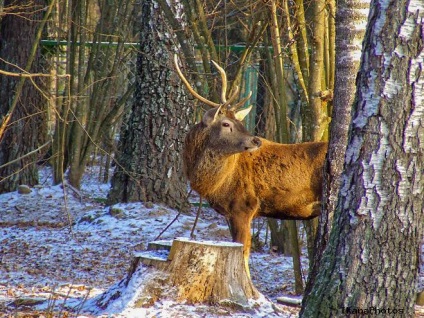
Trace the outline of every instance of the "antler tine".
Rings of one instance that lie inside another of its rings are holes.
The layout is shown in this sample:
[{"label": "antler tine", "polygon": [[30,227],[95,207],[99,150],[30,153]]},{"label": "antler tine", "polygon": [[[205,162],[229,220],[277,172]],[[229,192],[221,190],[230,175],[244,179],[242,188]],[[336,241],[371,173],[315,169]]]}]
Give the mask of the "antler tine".
[{"label": "antler tine", "polygon": [[214,61],[212,59],[212,62],[214,65],[218,70],[221,76],[222,82],[221,95],[221,99],[222,103],[226,103],[227,101],[226,97],[227,85],[227,78],[225,70]]},{"label": "antler tine", "polygon": [[221,104],[218,108],[216,112],[215,113],[213,120],[215,122],[220,115],[221,109],[224,108],[225,108],[226,104]]},{"label": "antler tine", "polygon": [[241,107],[241,106],[249,100],[252,94],[252,91],[250,91],[247,96],[240,101],[236,104],[231,107],[231,110],[234,111]]},{"label": "antler tine", "polygon": [[228,109],[228,107],[233,100],[238,96],[239,86],[235,86],[234,92],[226,102],[220,105],[214,116],[214,121],[217,119],[220,113],[222,108],[224,108],[224,112],[226,112]]},{"label": "antler tine", "polygon": [[177,54],[174,54],[174,63],[178,74],[180,78],[185,85],[186,87],[193,96],[202,102],[212,107],[218,107],[222,104],[215,103],[203,97],[196,92],[191,86],[188,81],[184,76],[178,65],[178,59]]},{"label": "antler tine", "polygon": [[227,101],[225,103],[226,107],[230,106],[231,103],[237,98],[239,91],[239,86],[235,86],[234,91]]}]

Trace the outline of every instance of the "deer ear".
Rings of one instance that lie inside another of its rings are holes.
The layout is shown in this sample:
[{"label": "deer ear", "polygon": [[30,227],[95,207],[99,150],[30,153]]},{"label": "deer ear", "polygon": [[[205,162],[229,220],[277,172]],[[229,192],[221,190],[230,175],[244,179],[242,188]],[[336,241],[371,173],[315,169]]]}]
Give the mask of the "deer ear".
[{"label": "deer ear", "polygon": [[[205,124],[207,126],[211,125],[216,119],[217,108],[207,110],[203,116],[202,120],[203,124]],[[219,112],[219,109],[218,110]]]},{"label": "deer ear", "polygon": [[252,108],[252,106],[248,106],[250,107],[243,109],[239,111],[235,114],[235,118],[240,121],[241,121],[248,115]]}]

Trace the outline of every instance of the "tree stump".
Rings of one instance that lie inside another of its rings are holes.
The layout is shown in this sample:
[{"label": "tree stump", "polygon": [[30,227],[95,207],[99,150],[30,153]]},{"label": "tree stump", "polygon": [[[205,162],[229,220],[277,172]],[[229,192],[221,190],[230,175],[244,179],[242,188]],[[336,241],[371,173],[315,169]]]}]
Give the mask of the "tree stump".
[{"label": "tree stump", "polygon": [[131,299],[132,306],[136,308],[152,306],[157,300],[166,299],[175,301],[179,303],[191,304],[200,303],[211,305],[215,304],[248,307],[250,299],[258,299],[259,294],[248,276],[245,269],[242,244],[225,242],[199,241],[194,241],[187,239],[180,238],[174,240],[171,245],[171,241],[160,241],[150,243],[147,251],[136,253],[129,272],[127,276],[107,293],[97,299],[97,306],[105,310],[114,301],[120,298]]},{"label": "tree stump", "polygon": [[177,287],[177,300],[182,301],[187,301],[191,303],[205,302],[210,303],[216,303],[223,300],[228,300],[238,303],[247,304],[247,300],[258,295],[245,270],[245,265],[243,255],[243,245],[238,243],[217,242],[199,242],[184,240],[174,240],[169,256],[171,261],[170,272],[170,284]]}]

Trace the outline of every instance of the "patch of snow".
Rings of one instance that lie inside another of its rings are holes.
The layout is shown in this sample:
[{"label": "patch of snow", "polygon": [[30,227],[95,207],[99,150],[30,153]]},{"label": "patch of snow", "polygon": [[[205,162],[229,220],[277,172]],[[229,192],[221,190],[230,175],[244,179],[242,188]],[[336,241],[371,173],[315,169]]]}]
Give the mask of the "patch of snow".
[{"label": "patch of snow", "polygon": [[187,237],[178,237],[174,239],[176,240],[189,242],[195,244],[199,244],[213,246],[240,247],[244,246],[240,243],[232,242],[221,241],[203,240],[193,240]]},{"label": "patch of snow", "polygon": [[[142,203],[115,204],[111,207],[103,206],[111,185],[98,182],[99,170],[95,167],[89,167],[79,192],[65,185],[52,185],[52,171],[47,168],[40,170],[40,186],[32,187],[30,194],[18,194],[17,191],[0,195],[0,312],[12,314],[19,312],[23,309],[37,311],[54,311],[57,316],[65,311],[77,312],[77,317],[93,317],[93,313],[85,313],[84,310],[106,291],[114,288],[119,291],[118,283],[129,270],[134,253],[143,251],[149,242],[160,240],[167,242],[176,238],[188,240],[195,218],[197,207],[189,214],[181,214],[158,239],[157,237],[175,218],[179,212],[160,205],[146,206]],[[294,286],[292,258],[273,253],[266,245],[261,252],[252,251],[250,261],[252,280],[260,292],[264,295],[255,312],[239,313],[228,311],[225,307],[213,308],[202,305],[193,306],[164,301],[159,301],[148,308],[135,309],[130,306],[134,291],[127,289],[128,297],[110,313],[98,312],[99,317],[182,317],[219,317],[229,315],[233,317],[272,317],[277,309],[279,317],[296,317],[300,308],[274,304],[276,297],[293,294]],[[203,208],[194,234],[196,239],[215,244],[234,246],[225,219],[209,208]],[[308,265],[307,257],[302,256],[302,266],[306,277]],[[155,251],[156,255],[167,252]],[[35,304],[21,307],[24,303]],[[260,225],[255,221],[254,229]],[[43,303],[34,305],[42,299]]]}]

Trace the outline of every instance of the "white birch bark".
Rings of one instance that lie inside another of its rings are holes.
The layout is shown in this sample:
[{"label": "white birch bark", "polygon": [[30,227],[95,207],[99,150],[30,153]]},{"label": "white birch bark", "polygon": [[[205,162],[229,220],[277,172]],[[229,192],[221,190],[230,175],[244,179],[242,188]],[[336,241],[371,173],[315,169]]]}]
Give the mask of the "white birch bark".
[{"label": "white birch bark", "polygon": [[322,211],[319,220],[314,262],[311,267],[306,288],[306,294],[309,292],[314,282],[316,274],[320,267],[320,259],[329,239],[334,210],[340,186],[340,177],[342,172],[347,141],[349,123],[352,106],[355,96],[355,81],[359,69],[362,44],[365,32],[369,9],[370,0],[343,0],[337,2],[335,21],[336,37],[336,55],[335,82],[332,117],[330,129],[330,137],[329,146],[325,168],[324,189],[324,195]]},{"label": "white birch bark", "polygon": [[356,100],[353,109],[341,189],[334,216],[334,220],[329,243],[322,260],[321,268],[308,301],[303,304],[302,317],[346,316],[350,314],[375,314],[379,317],[410,317],[414,315],[417,273],[419,265],[418,248],[422,241],[424,229],[424,207],[422,198],[424,186],[424,104],[423,100],[424,84],[424,47],[422,42],[424,25],[424,11],[423,2],[419,0],[401,1],[376,0],[372,2],[357,85]]}]

